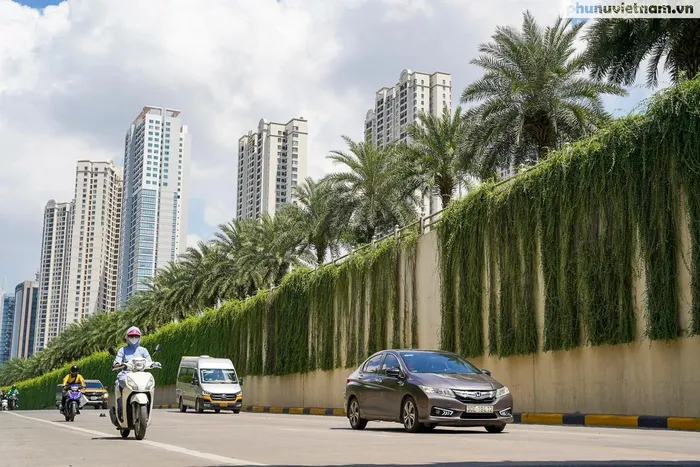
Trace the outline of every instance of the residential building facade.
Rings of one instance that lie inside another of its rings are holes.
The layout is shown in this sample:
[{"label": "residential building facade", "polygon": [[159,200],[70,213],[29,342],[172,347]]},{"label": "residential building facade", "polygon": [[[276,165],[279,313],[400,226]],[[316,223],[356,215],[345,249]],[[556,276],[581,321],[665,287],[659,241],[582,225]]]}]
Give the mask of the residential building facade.
[{"label": "residential building facade", "polygon": [[[385,147],[389,144],[410,142],[410,137],[407,132],[409,125],[419,123],[419,114],[423,112],[440,117],[445,107],[451,112],[452,90],[452,79],[451,74],[442,72],[426,73],[404,69],[401,74],[398,83],[391,87],[383,87],[376,92],[375,97],[374,107],[367,112],[365,119],[365,138],[380,147]],[[421,215],[432,214],[441,208],[440,197],[435,189],[432,195],[424,197]]]},{"label": "residential building facade", "polygon": [[125,139],[121,231],[118,280],[118,309],[126,306],[128,299],[137,292],[147,288],[147,281],[155,275],[157,270],[176,258],[186,250],[187,224],[187,198],[190,149],[190,136],[187,126],[182,124],[179,110],[150,106],[145,106],[127,131]]},{"label": "residential building facade", "polygon": [[18,358],[25,359],[31,357],[34,352],[39,310],[39,284],[35,281],[24,281],[16,286],[15,291],[15,309],[13,321],[12,341],[11,350],[11,358]]},{"label": "residential building facade", "polygon": [[292,119],[285,124],[270,122],[265,119],[260,119],[256,132],[250,131],[239,139],[238,150],[237,205],[237,219],[259,218],[263,214],[273,215],[281,205],[295,202],[295,186],[307,176],[308,122],[301,117]]},{"label": "residential building facade", "polygon": [[32,342],[35,346],[31,352],[42,350],[66,325],[66,309],[69,289],[68,284],[68,278],[70,259],[70,252],[73,218],[73,202],[58,203],[54,200],[50,200],[45,207],[44,212],[40,267],[38,280],[39,284],[39,306],[36,330],[36,338],[32,337]]},{"label": "residential building facade", "polygon": [[4,294],[2,297],[2,312],[0,316],[0,366],[11,358],[12,341],[15,309],[15,295],[11,294]]},{"label": "residential building facade", "polygon": [[70,250],[68,289],[66,307],[67,325],[76,322],[95,313],[116,311],[117,306],[117,285],[119,238],[121,225],[122,181],[121,169],[116,167],[111,161],[92,161],[82,160],[77,162],[75,185],[74,210]]}]

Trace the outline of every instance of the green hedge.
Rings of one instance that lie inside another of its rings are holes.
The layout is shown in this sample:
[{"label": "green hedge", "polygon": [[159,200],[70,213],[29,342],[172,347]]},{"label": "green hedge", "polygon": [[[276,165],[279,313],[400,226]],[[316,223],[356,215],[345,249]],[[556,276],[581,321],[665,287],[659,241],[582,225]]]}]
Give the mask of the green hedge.
[{"label": "green hedge", "polygon": [[[641,265],[646,275],[645,304],[646,324],[645,335],[652,340],[672,340],[680,336],[678,266],[690,264],[692,297],[692,333],[700,334],[700,79],[678,85],[653,97],[644,115],[621,119],[588,140],[578,142],[503,185],[485,185],[465,199],[456,202],[441,220],[439,242],[442,283],[442,348],[471,356],[482,355],[485,349],[502,357],[534,353],[538,350],[535,302],[540,270],[544,281],[544,351],[570,349],[585,343],[595,345],[627,343],[636,339],[634,282]],[[680,232],[684,205],[688,213],[692,257],[680,258]],[[488,318],[488,345],[484,344],[482,317]],[[488,306],[481,300],[486,293]]]},{"label": "green hedge", "polygon": [[[318,370],[354,367],[372,352],[391,345],[417,346],[416,289],[415,259],[418,234],[410,231],[399,239],[390,238],[355,254],[338,266],[330,264],[315,270],[298,270],[286,276],[279,288],[271,292],[266,290],[245,301],[229,301],[216,310],[209,310],[201,316],[166,325],[153,334],[144,336],[143,344],[151,353],[158,343],[162,349],[156,359],[162,363],[162,369],[153,371],[158,386],[175,384],[179,362],[182,356],[208,355],[231,358],[240,375],[281,375]],[[69,370],[70,364],[65,367],[34,379],[17,383],[21,393],[21,409],[37,409],[53,406],[56,386]],[[104,351],[78,361],[83,377],[91,379],[99,379],[112,390],[116,375],[111,369],[112,358]]]}]

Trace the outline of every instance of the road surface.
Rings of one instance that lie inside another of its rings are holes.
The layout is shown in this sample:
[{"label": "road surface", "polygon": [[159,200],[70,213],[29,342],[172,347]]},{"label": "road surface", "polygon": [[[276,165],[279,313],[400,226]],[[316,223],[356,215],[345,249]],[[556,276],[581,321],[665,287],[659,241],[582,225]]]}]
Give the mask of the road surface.
[{"label": "road surface", "polygon": [[[99,417],[100,411],[85,409],[72,424],[63,421],[57,411],[0,412],[0,466],[5,467],[110,467],[147,466],[151,467],[257,465],[431,465],[435,467],[478,466],[519,466],[610,465],[610,460],[624,460],[628,466],[700,465],[700,433],[630,429],[555,426],[510,425],[503,434],[488,434],[482,429],[437,428],[432,434],[406,434],[398,424],[370,423],[365,431],[353,431],[344,417],[232,413],[182,414],[174,410],[156,410],[145,440],[122,439],[107,417]],[[574,464],[570,461],[592,461]]]}]

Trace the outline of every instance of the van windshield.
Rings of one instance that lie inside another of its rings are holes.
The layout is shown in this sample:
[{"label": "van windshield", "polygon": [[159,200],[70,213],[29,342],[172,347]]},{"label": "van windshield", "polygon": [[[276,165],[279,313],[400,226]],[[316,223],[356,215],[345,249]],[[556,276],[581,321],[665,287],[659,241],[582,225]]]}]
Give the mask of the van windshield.
[{"label": "van windshield", "polygon": [[204,383],[220,383],[233,384],[237,383],[237,376],[234,369],[200,369],[201,377],[201,381]]}]

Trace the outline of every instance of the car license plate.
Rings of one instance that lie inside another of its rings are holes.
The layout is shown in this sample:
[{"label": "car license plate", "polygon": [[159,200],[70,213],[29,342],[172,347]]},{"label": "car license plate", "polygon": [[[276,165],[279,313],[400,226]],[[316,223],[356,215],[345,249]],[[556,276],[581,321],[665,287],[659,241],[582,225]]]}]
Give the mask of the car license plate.
[{"label": "car license plate", "polygon": [[493,413],[493,406],[487,405],[466,405],[466,407],[465,411],[468,413]]},{"label": "car license plate", "polygon": [[98,400],[98,397],[97,396],[93,396],[89,398],[92,400]]},{"label": "car license plate", "polygon": [[220,404],[220,406],[226,408],[224,407],[228,407],[228,404],[226,403],[222,403],[224,404]]}]

